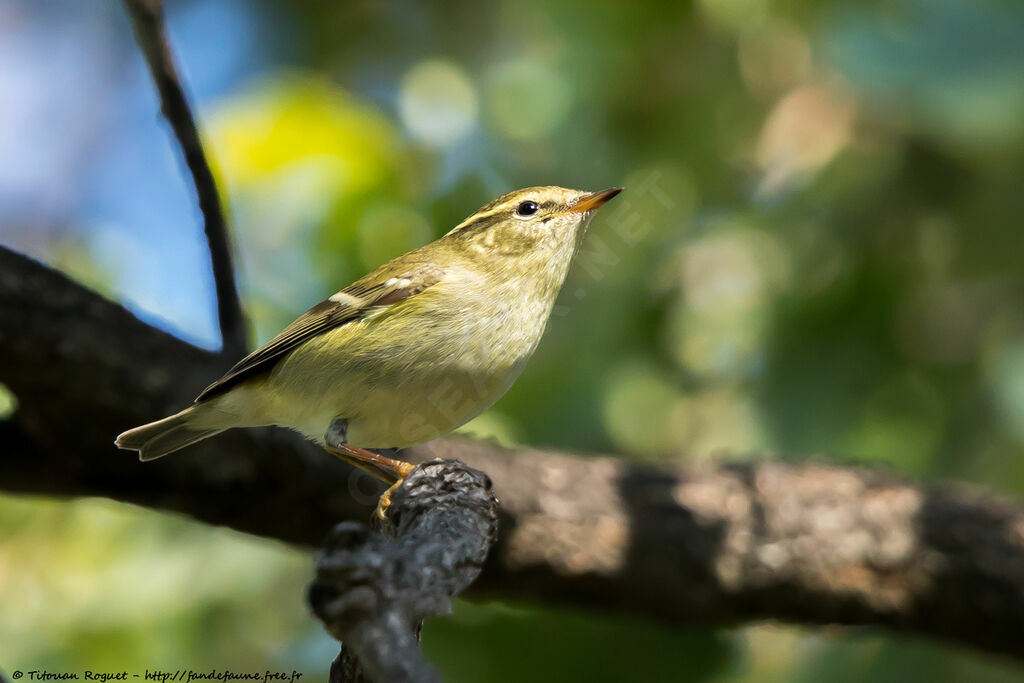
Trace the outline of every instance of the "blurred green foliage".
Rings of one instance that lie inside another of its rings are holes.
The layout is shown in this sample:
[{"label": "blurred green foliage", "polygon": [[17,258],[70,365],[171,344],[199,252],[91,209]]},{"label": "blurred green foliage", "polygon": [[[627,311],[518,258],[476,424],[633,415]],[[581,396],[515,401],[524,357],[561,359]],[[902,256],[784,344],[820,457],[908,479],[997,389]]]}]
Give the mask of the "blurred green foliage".
[{"label": "blurred green foliage", "polygon": [[[233,9],[254,22],[283,17],[278,62],[202,108],[207,139],[233,212],[242,287],[261,342],[307,307],[385,260],[438,236],[498,193],[534,184],[628,188],[597,218],[536,358],[506,397],[464,430],[500,440],[607,452],[664,463],[711,456],[800,458],[809,454],[882,465],[924,477],[956,477],[1024,494],[1024,229],[1024,5],[1011,0],[899,0],[895,2],[702,0],[685,3],[429,2],[387,4],[265,0]],[[333,654],[332,644],[304,614],[301,601],[310,561],[281,546],[99,501],[57,502],[0,501],[0,582],[0,655],[19,666],[208,667],[292,666],[317,681]],[[868,632],[834,634],[761,626],[722,633],[672,629],[613,616],[460,604],[453,617],[428,624],[424,647],[450,680],[1024,681],[1020,671],[963,650]],[[57,237],[51,259],[98,286],[103,274]]]}]

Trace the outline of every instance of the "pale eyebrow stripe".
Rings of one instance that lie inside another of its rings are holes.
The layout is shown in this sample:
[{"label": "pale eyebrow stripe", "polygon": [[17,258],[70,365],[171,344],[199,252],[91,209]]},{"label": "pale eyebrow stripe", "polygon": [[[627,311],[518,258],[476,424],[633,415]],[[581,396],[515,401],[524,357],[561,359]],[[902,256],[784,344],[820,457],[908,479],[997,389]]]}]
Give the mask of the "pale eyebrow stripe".
[{"label": "pale eyebrow stripe", "polygon": [[474,226],[483,227],[477,224],[486,224],[497,215],[508,210],[508,207],[503,206],[482,214],[475,214],[452,229],[448,234],[452,234],[463,231]]}]

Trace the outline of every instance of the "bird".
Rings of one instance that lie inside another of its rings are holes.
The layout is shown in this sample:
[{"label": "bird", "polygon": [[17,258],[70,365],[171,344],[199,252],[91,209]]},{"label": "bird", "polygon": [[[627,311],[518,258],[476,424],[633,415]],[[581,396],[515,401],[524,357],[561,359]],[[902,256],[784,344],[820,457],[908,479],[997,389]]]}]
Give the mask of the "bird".
[{"label": "bird", "polygon": [[114,441],[119,448],[137,451],[142,462],[157,459],[229,429],[275,425],[293,429],[333,454],[392,485],[381,499],[377,512],[383,516],[392,492],[414,466],[374,451],[407,447],[441,436],[486,410],[510,388],[539,344],[560,291],[596,210],[623,191],[619,186],[592,193],[547,185],[512,191],[489,202],[437,240],[395,258],[309,309],[270,341],[245,357],[201,392],[192,405],[171,416],[122,432]]}]

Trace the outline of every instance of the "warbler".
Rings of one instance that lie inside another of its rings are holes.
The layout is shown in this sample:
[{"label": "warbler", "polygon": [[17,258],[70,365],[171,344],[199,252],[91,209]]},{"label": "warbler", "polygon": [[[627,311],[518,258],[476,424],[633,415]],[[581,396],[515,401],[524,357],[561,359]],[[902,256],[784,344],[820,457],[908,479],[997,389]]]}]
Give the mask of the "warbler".
[{"label": "warbler", "polygon": [[138,451],[143,461],[156,459],[230,428],[276,425],[292,428],[342,458],[390,482],[400,481],[412,466],[365,449],[401,448],[435,438],[463,424],[489,407],[507,391],[537,347],[594,211],[618,194],[622,187],[589,193],[549,185],[518,190],[491,201],[439,239],[393,259],[307,311],[264,346],[244,358],[200,394],[193,405],[172,416],[124,432],[115,439],[118,447]]}]

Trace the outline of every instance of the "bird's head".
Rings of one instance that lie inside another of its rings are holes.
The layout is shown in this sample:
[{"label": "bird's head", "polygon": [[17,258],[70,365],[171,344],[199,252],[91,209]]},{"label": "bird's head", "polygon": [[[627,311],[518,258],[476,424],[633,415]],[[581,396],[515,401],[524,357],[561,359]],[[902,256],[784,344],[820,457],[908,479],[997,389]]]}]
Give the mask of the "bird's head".
[{"label": "bird's head", "polygon": [[617,187],[595,192],[580,191],[554,186],[537,186],[510,192],[483,206],[447,234],[445,239],[456,240],[484,256],[506,257],[522,259],[564,258],[569,261],[579,246],[590,219],[598,208],[621,192],[622,188]]}]

